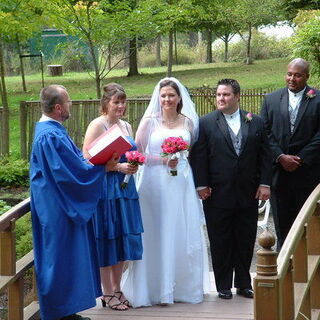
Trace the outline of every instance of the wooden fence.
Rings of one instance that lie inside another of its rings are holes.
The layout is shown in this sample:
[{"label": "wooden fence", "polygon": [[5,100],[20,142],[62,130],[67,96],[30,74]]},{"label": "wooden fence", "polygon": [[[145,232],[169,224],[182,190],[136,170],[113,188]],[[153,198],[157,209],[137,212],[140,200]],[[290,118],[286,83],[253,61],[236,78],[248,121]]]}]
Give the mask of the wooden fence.
[{"label": "wooden fence", "polygon": [[255,305],[255,320],[268,320],[272,319],[291,320],[303,320],[320,319],[320,183],[312,193],[304,204],[294,222],[277,258],[277,253],[271,249],[275,241],[270,234],[260,238],[259,241],[263,248],[257,252],[257,275],[254,279]]},{"label": "wooden fence", "polygon": [[[77,146],[81,148],[85,132],[88,125],[91,120],[98,116],[100,103],[99,100],[73,100],[71,112],[72,116],[64,124],[67,128],[69,134],[75,142]],[[29,158],[33,137],[34,125],[39,119],[41,115],[40,105],[39,101],[22,101],[20,104],[20,135],[21,157],[25,159]],[[188,90],[195,104],[197,113],[201,116],[216,109],[215,100],[215,88],[196,88]],[[276,89],[250,89],[242,90],[240,102],[241,108],[254,113],[258,114],[259,112],[262,100],[266,93],[274,91]],[[141,118],[151,98],[131,98],[127,100],[127,110],[125,119],[132,125],[134,132],[137,128]]]}]

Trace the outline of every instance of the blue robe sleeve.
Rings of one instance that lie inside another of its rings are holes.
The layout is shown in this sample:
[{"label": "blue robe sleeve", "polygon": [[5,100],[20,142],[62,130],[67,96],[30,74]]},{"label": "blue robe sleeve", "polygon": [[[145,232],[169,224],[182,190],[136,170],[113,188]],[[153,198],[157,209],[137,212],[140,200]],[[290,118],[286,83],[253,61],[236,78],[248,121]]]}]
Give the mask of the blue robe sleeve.
[{"label": "blue robe sleeve", "polygon": [[[102,194],[105,174],[104,166],[93,166],[87,163],[79,150],[68,136],[62,132],[56,131],[47,131],[36,138],[33,145],[33,150],[30,163],[31,167],[30,178],[32,187],[31,191],[37,201],[37,207],[45,208],[50,205],[56,205],[58,210],[62,210],[73,221],[80,224],[85,223],[91,218],[97,207],[97,203]],[[41,223],[45,225],[51,220],[46,214],[42,214],[39,218]]]}]

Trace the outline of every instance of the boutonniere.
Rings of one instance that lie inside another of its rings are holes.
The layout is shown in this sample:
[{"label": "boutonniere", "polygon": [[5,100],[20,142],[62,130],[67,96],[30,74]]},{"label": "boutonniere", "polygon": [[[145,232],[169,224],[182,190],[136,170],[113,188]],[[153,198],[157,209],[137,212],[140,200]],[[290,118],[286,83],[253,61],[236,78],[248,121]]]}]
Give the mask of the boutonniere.
[{"label": "boutonniere", "polygon": [[310,99],[315,97],[316,95],[316,94],[315,90],[311,89],[306,93],[306,95],[309,99],[310,97]]},{"label": "boutonniere", "polygon": [[245,118],[245,122],[251,122],[253,118],[252,112],[251,114],[250,112],[246,114]]}]

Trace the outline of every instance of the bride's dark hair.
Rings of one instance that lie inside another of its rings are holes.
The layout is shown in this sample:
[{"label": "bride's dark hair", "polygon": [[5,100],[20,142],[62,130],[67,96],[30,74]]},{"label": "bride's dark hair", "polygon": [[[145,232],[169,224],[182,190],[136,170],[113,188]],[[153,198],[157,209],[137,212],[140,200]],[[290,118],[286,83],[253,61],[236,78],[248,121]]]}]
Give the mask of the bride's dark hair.
[{"label": "bride's dark hair", "polygon": [[178,85],[173,81],[169,79],[166,79],[161,82],[160,81],[159,90],[160,90],[164,87],[169,86],[173,88],[181,99],[177,106],[177,113],[179,113],[180,115],[183,105],[181,95]]}]

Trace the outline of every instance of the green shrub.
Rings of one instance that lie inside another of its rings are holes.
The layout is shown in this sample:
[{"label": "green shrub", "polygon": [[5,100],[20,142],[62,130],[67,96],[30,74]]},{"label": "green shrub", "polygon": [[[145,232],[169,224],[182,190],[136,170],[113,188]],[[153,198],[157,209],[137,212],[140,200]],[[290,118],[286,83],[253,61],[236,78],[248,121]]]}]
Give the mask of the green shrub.
[{"label": "green shrub", "polygon": [[20,159],[15,160],[9,157],[7,157],[0,160],[0,186],[29,186],[29,165],[27,161]]},{"label": "green shrub", "polygon": [[19,259],[25,255],[30,251],[32,250],[32,241],[31,220],[31,215],[29,212],[28,214],[19,219],[16,224],[16,247],[17,259]]},{"label": "green shrub", "polygon": [[[279,58],[286,57],[290,56],[291,50],[289,44],[290,40],[286,38],[278,40],[275,36],[268,36],[260,32],[254,31],[252,35],[251,48],[251,55],[254,60],[267,59]],[[245,60],[246,54],[246,45],[244,41],[240,40],[234,43],[229,43],[228,62],[241,62]],[[214,60],[219,62],[224,60],[224,43],[218,42],[220,43],[215,43],[213,50],[213,56]]]},{"label": "green shrub", "polygon": [[[177,48],[178,65],[191,64],[204,62],[205,58],[205,47],[199,46],[194,48],[190,48],[186,45],[179,44]],[[155,46],[145,46],[139,50],[138,55],[138,67],[156,67],[156,57]],[[166,65],[168,60],[168,48],[167,43],[164,43],[161,48],[161,65]],[[176,64],[175,60],[176,58],[175,51],[173,51],[173,58],[174,64]]]},{"label": "green shrub", "polygon": [[7,211],[12,207],[8,205],[4,200],[0,200],[0,215],[6,212]]}]

